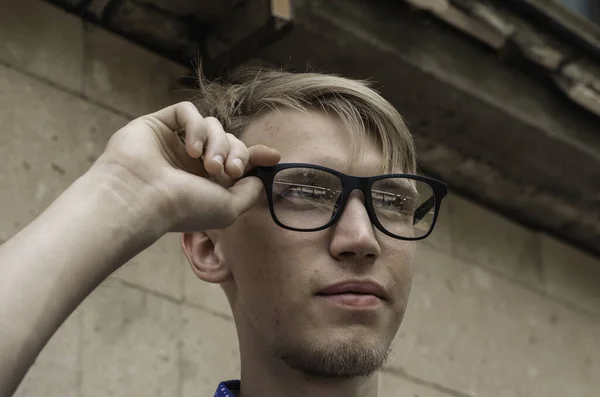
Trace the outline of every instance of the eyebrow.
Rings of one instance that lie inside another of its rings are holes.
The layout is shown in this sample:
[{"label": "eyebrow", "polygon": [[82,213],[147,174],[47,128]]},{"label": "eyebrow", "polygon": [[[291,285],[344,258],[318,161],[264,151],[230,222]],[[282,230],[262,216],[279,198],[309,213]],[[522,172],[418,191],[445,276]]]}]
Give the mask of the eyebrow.
[{"label": "eyebrow", "polygon": [[[385,184],[379,189],[392,189],[397,191],[406,193],[411,193],[415,195],[416,198],[419,194],[418,191],[410,181],[410,179],[406,178],[392,178],[385,181]],[[385,191],[373,188],[372,191],[380,193],[392,193],[394,192]]]},{"label": "eyebrow", "polygon": [[305,178],[311,182],[323,182],[340,181],[340,179],[334,175],[329,173],[316,170],[306,169],[293,169],[292,171],[286,172],[278,181],[276,178],[275,182],[281,182],[288,181],[288,178],[301,177]]},{"label": "eyebrow", "polygon": [[[306,178],[306,182],[313,183],[339,181],[338,177],[333,174],[310,168],[299,168],[295,169],[291,169],[278,179],[275,180],[274,183],[292,183],[297,184],[297,181],[292,181],[289,179],[299,177]],[[398,196],[403,194],[406,195],[412,195],[414,199],[418,199],[420,195],[414,185],[414,181],[408,178],[390,178],[384,182],[386,183],[380,188],[384,190],[373,188],[371,192]],[[309,187],[310,185],[301,184],[302,186]]]}]

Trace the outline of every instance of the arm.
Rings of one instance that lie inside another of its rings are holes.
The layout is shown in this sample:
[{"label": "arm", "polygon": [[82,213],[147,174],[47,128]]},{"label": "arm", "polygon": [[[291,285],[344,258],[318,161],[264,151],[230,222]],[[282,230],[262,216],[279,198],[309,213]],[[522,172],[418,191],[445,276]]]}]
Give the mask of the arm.
[{"label": "arm", "polygon": [[58,198],[52,205],[28,226],[0,247],[0,346],[0,396],[12,395],[39,353],[57,329],[75,309],[104,279],[121,265],[157,240],[167,230],[161,230],[161,226],[145,220],[158,219],[151,214],[159,210],[149,205],[133,207],[130,203],[144,202],[140,189],[144,186],[126,186],[110,173],[92,169],[81,177]]},{"label": "arm", "polygon": [[[53,334],[82,301],[110,274],[166,233],[226,228],[255,203],[262,191],[262,184],[258,178],[244,178],[234,183],[246,171],[257,165],[272,166],[281,159],[278,152],[260,145],[247,148],[241,141],[225,133],[216,119],[204,119],[190,102],[182,102],[133,121],[112,136],[105,151],[98,161],[33,222],[0,247],[0,396],[9,396],[15,391],[35,359]],[[181,142],[175,132],[185,130],[185,143]],[[225,160],[224,165],[212,159],[218,154]],[[237,158],[242,160],[242,170],[232,161]],[[205,160],[197,160],[204,153]]]}]

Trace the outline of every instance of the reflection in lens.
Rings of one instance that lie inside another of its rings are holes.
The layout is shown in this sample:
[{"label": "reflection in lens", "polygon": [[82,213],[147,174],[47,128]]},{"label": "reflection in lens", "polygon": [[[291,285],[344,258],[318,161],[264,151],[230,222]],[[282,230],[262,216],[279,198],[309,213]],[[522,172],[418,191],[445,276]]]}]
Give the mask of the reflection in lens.
[{"label": "reflection in lens", "polygon": [[342,183],[338,177],[326,171],[308,168],[291,168],[282,170],[275,175],[273,186],[273,207],[277,220],[286,226],[299,229],[311,229],[324,226],[331,219],[339,204],[338,200],[342,192]]},{"label": "reflection in lens", "polygon": [[399,237],[414,238],[421,237],[427,234],[432,226],[435,213],[435,199],[433,190],[427,183],[409,178],[388,178],[378,180],[372,185],[371,195],[374,209],[378,220],[387,231]]}]

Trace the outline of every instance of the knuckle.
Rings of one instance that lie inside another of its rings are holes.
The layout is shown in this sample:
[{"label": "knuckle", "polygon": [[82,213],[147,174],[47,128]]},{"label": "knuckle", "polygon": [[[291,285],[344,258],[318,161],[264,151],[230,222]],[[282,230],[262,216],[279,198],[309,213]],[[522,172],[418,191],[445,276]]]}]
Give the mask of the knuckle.
[{"label": "knuckle", "polygon": [[188,117],[195,117],[199,116],[201,119],[202,117],[199,113],[197,108],[192,102],[188,101],[182,101],[184,102],[179,102],[176,106],[177,110],[176,111],[178,114],[185,115]]},{"label": "knuckle", "polygon": [[244,147],[244,148],[237,153],[237,157],[238,157],[245,163],[247,163],[250,157],[250,153],[247,148]]},{"label": "knuckle", "polygon": [[237,155],[244,156],[248,156],[249,154],[248,148],[246,146],[242,141],[236,138],[230,138],[229,140],[232,151],[235,151]]},{"label": "knuckle", "polygon": [[206,116],[208,117],[204,117],[205,122],[211,125],[212,126],[217,127],[222,129],[222,126],[220,122],[216,117],[212,116]]},{"label": "knuckle", "polygon": [[227,140],[223,138],[225,138],[225,134],[222,126],[218,120],[216,118],[212,117],[205,117],[204,120],[208,134],[212,136],[213,138],[217,138],[220,140]]},{"label": "knuckle", "polygon": [[227,138],[231,141],[234,142],[240,142],[242,141],[233,134],[231,133],[226,133]]},{"label": "knuckle", "polygon": [[194,110],[198,109],[196,107],[191,101],[187,100],[185,101],[180,102],[176,105],[178,106],[186,108],[193,108]]}]

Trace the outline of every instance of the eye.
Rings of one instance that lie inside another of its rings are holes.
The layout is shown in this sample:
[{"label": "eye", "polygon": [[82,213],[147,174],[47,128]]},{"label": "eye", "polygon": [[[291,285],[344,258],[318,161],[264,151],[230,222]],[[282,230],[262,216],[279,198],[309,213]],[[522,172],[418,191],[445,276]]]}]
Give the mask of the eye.
[{"label": "eye", "polygon": [[291,185],[285,190],[291,194],[299,197],[316,198],[325,198],[327,195],[327,189],[320,187],[316,186],[300,185]]},{"label": "eye", "polygon": [[373,204],[379,209],[383,209],[407,214],[412,214],[414,211],[414,204],[415,202],[414,197],[403,194],[399,194],[391,192],[379,191],[372,191]]}]

